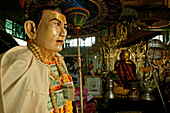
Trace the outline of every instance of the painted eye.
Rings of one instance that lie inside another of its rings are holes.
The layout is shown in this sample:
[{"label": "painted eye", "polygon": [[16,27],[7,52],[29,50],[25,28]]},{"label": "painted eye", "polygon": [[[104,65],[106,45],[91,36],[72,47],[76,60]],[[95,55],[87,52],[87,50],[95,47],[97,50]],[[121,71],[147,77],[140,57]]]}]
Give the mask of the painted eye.
[{"label": "painted eye", "polygon": [[58,26],[61,24],[58,22],[53,23]]}]

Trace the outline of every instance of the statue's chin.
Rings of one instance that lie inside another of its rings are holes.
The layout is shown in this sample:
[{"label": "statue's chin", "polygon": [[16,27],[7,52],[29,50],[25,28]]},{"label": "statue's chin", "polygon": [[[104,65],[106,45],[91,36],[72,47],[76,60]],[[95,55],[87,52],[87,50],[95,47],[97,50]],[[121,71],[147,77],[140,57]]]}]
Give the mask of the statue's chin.
[{"label": "statue's chin", "polygon": [[62,47],[57,47],[55,51],[58,52],[60,52],[62,49]]}]

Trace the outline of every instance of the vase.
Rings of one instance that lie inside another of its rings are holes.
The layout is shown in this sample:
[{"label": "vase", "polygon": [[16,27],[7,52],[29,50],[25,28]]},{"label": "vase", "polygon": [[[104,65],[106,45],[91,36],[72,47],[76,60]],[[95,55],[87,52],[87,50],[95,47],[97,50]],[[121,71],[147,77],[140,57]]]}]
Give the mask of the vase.
[{"label": "vase", "polygon": [[139,86],[139,81],[135,80],[131,81],[129,81],[128,86],[130,90],[130,94],[127,96],[131,99],[139,99],[139,90],[138,92]]},{"label": "vase", "polygon": [[115,96],[113,92],[113,86],[114,88],[113,81],[112,79],[107,79],[107,83],[106,87],[107,91],[106,90],[105,98],[110,99],[116,98],[115,97]]},{"label": "vase", "polygon": [[141,96],[141,97],[143,100],[154,101],[155,100],[155,96],[154,98],[153,94],[155,90],[155,88],[144,88],[143,90],[144,92]]}]

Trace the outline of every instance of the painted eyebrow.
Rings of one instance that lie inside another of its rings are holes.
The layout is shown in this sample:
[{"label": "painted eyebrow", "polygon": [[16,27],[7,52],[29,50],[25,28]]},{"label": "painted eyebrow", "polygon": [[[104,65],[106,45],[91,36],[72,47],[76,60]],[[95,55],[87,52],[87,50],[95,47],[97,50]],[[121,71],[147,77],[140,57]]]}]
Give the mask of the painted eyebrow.
[{"label": "painted eyebrow", "polygon": [[[56,20],[61,24],[61,21],[59,19],[55,18],[54,18],[49,21]],[[68,24],[63,24],[66,25]]]},{"label": "painted eyebrow", "polygon": [[60,25],[61,23],[61,21],[59,19],[55,18],[51,19],[50,21],[56,20],[59,21]]}]

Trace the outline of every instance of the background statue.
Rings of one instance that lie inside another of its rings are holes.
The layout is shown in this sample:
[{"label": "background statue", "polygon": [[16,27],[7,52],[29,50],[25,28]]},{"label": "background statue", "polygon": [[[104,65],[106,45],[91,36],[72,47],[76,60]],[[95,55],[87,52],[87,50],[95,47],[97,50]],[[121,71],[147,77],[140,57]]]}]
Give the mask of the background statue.
[{"label": "background statue", "polygon": [[131,60],[130,59],[130,52],[127,50],[122,50],[122,52],[120,54],[120,60],[116,61],[115,66],[115,72],[116,70],[119,76],[119,80],[117,82],[118,85],[123,87],[125,88],[128,81],[132,80],[136,80],[136,67],[133,61]]}]

